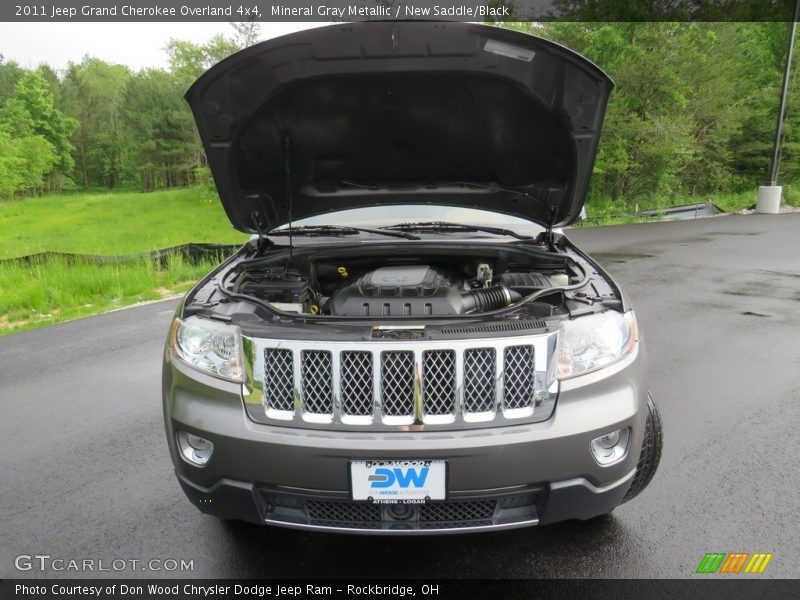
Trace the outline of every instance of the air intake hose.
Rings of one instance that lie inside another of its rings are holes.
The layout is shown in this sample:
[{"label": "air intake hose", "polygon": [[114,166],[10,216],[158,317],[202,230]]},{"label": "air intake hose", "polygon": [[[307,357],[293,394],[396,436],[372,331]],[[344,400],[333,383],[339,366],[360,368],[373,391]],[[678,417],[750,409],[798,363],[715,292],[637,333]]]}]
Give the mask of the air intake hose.
[{"label": "air intake hose", "polygon": [[466,292],[462,296],[464,313],[479,312],[485,312],[502,308],[509,306],[519,301],[522,297],[520,294],[501,284],[486,288],[480,288]]}]

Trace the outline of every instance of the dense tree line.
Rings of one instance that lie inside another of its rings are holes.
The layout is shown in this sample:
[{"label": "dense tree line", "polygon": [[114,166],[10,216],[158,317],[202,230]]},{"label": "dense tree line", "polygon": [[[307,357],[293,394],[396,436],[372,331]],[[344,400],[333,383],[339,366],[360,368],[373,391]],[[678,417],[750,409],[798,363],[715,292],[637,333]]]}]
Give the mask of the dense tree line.
[{"label": "dense tree line", "polygon": [[[764,183],[771,155],[789,31],[788,23],[602,23],[553,22],[539,26],[525,23],[519,27],[563,44],[597,62],[617,83],[609,104],[592,184],[592,197],[639,200],[661,196],[743,191]],[[796,181],[800,175],[800,106],[790,95],[780,174],[782,182]],[[794,81],[795,99],[800,94],[799,81]]]},{"label": "dense tree line", "polygon": [[[610,74],[617,84],[610,103],[593,180],[592,196],[636,201],[661,195],[694,194],[752,189],[764,180],[769,161],[788,34],[787,23],[560,23],[508,25],[553,39],[592,59]],[[237,25],[234,36],[219,36],[202,45],[174,39],[167,48],[169,68],[134,71],[89,56],[58,74],[46,66],[26,71],[11,61],[0,61],[0,197],[8,197],[68,189],[125,186],[149,190],[188,185],[204,175],[204,157],[183,92],[204,69],[257,39],[257,25]],[[800,178],[800,112],[790,98],[780,175],[784,183]]]},{"label": "dense tree line", "polygon": [[171,40],[166,49],[169,59],[169,69],[144,69],[134,73],[127,66],[110,64],[93,57],[86,57],[79,63],[70,63],[64,73],[57,74],[46,64],[31,70],[23,69],[13,62],[0,59],[0,198],[71,189],[134,187],[147,191],[189,185],[204,175],[204,156],[189,108],[183,99],[184,90],[207,68],[237,50],[257,41],[259,32],[257,23],[237,24],[231,36],[218,35],[203,45],[181,40]]}]

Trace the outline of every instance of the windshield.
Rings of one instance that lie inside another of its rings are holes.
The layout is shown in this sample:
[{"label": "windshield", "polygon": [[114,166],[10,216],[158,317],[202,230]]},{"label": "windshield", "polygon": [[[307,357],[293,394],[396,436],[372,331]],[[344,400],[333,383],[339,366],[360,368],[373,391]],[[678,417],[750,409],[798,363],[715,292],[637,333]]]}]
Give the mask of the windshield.
[{"label": "windshield", "polygon": [[[529,233],[543,231],[542,227],[520,218],[484,210],[435,205],[415,205],[376,206],[364,208],[344,210],[298,220],[293,223],[295,227],[324,225],[359,226],[369,226],[376,227],[407,223],[434,221],[441,221],[469,225],[486,225],[501,226]],[[289,225],[284,225],[276,229],[286,229]]]}]

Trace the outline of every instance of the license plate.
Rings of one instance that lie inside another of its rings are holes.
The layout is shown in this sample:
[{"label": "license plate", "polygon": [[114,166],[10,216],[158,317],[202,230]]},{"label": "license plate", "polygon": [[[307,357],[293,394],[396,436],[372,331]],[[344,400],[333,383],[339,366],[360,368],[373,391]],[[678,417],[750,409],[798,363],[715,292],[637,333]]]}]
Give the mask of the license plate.
[{"label": "license plate", "polygon": [[357,501],[369,501],[375,503],[416,503],[421,504],[431,500],[446,500],[446,460],[410,460],[378,461],[351,461],[350,467],[352,500]]}]

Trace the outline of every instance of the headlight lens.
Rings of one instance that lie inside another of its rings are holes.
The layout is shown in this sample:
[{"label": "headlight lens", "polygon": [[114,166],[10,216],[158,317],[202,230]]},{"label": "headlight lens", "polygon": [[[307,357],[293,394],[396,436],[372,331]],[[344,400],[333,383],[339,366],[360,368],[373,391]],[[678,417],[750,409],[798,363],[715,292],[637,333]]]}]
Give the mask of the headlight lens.
[{"label": "headlight lens", "polygon": [[173,324],[171,342],[174,353],[184,361],[199,370],[224,379],[239,382],[243,380],[243,368],[241,334],[238,327],[221,324],[192,317],[185,320],[176,319]]},{"label": "headlight lens", "polygon": [[632,311],[622,314],[612,310],[563,322],[560,330],[558,356],[558,378],[563,379],[579,375],[610,365],[633,351],[638,335],[636,320]]}]

